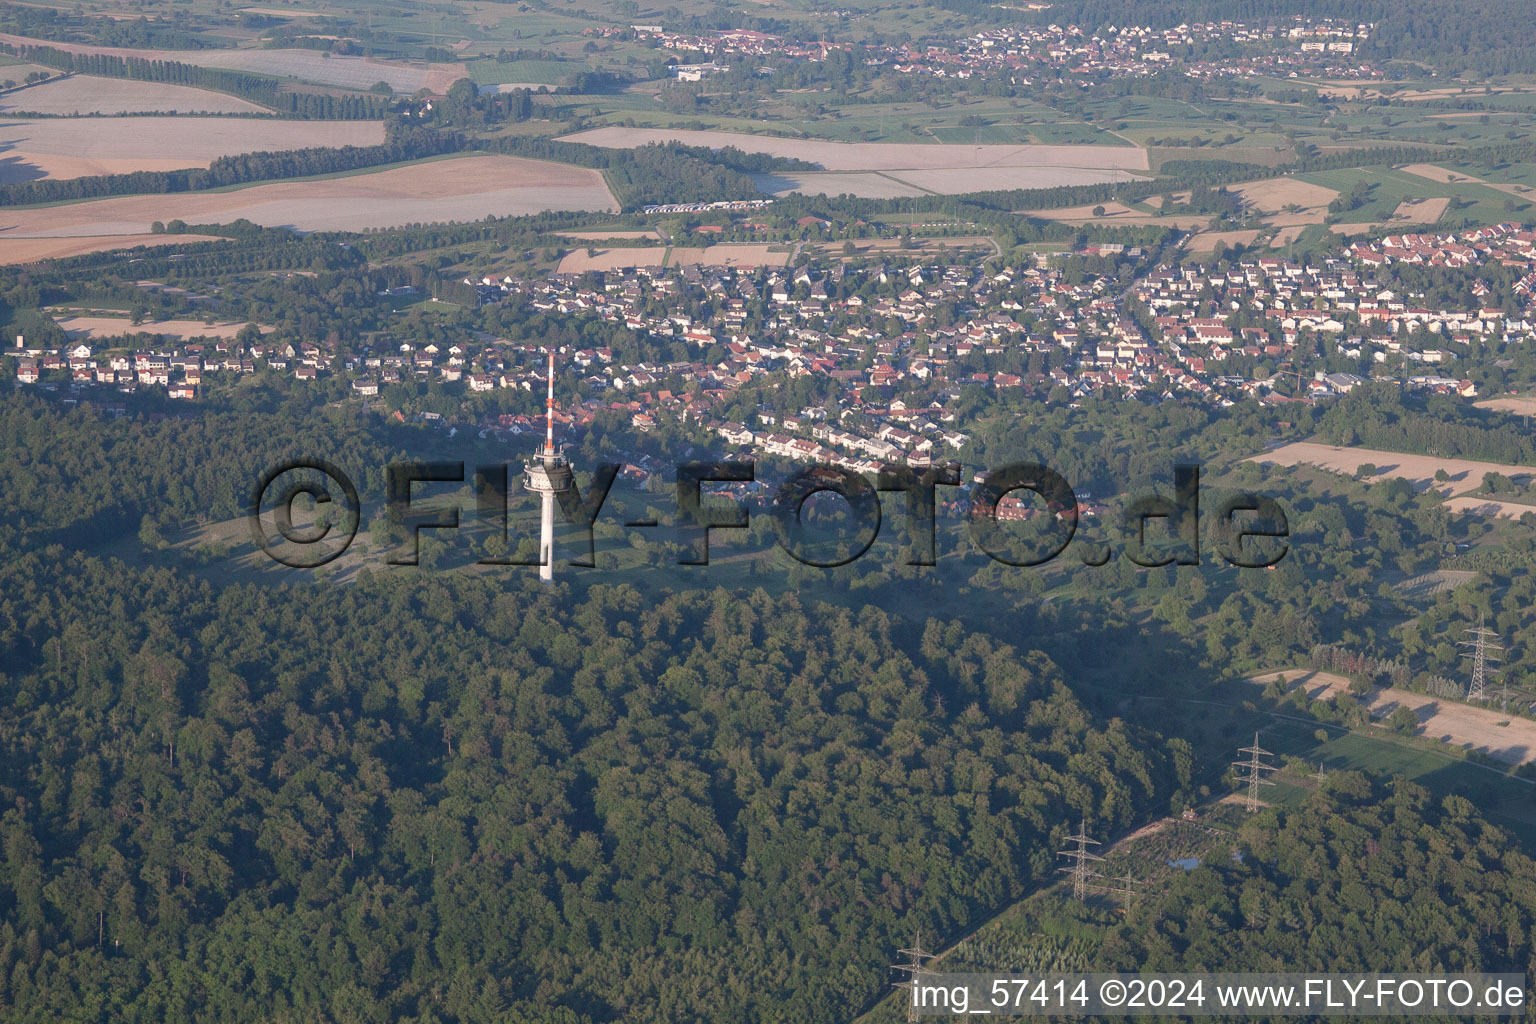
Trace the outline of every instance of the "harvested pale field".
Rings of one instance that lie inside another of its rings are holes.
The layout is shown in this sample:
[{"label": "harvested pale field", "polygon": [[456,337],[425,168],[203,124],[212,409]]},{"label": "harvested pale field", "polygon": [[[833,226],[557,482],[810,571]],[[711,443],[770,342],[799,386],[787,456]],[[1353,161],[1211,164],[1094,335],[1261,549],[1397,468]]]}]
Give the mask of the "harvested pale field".
[{"label": "harvested pale field", "polygon": [[1449,511],[1474,515],[1486,518],[1500,518],[1517,519],[1527,513],[1536,513],[1536,506],[1517,502],[1506,501],[1468,495],[1464,495],[1448,499],[1443,506]]},{"label": "harvested pale field", "polygon": [[461,64],[391,61],[359,56],[335,56],[323,51],[300,49],[249,49],[161,50],[124,48],[57,42],[0,33],[0,41],[19,46],[47,46],[73,53],[97,53],[247,71],[366,91],[379,80],[387,81],[396,92],[411,93],[423,87],[442,94],[456,80],[466,76]]},{"label": "harvested pale field", "polygon": [[[893,178],[936,194],[956,195],[993,190],[1027,190],[1057,188],[1080,185],[1145,180],[1145,176],[1122,169],[1085,166],[1056,165],[1044,166],[990,166],[982,165],[943,168],[905,170],[894,169],[887,173]],[[1089,148],[1085,147],[1051,147],[1056,148]]]},{"label": "harvested pale field", "polygon": [[1527,416],[1536,414],[1536,398],[1517,396],[1502,396],[1497,398],[1484,399],[1474,403],[1475,407],[1504,411]]},{"label": "harvested pale field", "polygon": [[186,86],[76,75],[12,92],[0,97],[0,112],[15,111],[48,115],[153,113],[258,114],[271,112],[262,106],[227,94]]},{"label": "harvested pale field", "polygon": [[773,252],[768,244],[722,244],[705,247],[673,249],[669,265],[673,266],[696,265],[748,267],[781,266],[787,261],[788,251]]},{"label": "harvested pale field", "polygon": [[1432,224],[1439,220],[1449,205],[1450,198],[1429,198],[1417,200],[1404,200],[1395,209],[1391,219],[1395,221]]},{"label": "harvested pale field", "polygon": [[349,121],[303,121],[222,117],[86,117],[32,120],[10,120],[0,124],[0,183],[206,166],[218,157],[248,152],[325,146],[376,145],[384,142],[383,122]]},{"label": "harvested pale field", "polygon": [[460,64],[388,61],[371,57],[329,55],[322,51],[299,49],[277,49],[269,50],[241,49],[203,51],[187,56],[173,58],[205,66],[252,72],[365,91],[379,81],[387,81],[396,93],[412,93],[424,88],[443,95],[451,84],[467,74]]},{"label": "harvested pale field", "polygon": [[416,223],[480,220],[486,216],[519,216],[550,210],[617,211],[617,205],[597,170],[508,156],[471,156],[404,166],[376,172],[316,180],[273,183],[229,191],[119,197],[31,209],[8,210],[0,214],[0,240],[16,237],[46,238],[147,234],[153,221],[181,220],[190,223],[227,223],[242,218],[266,226],[288,226],[300,230],[354,231]]},{"label": "harvested pale field", "polygon": [[1453,171],[1431,164],[1405,165],[1402,169],[1417,176],[1443,183],[1476,184],[1522,198],[1530,198],[1534,191],[1530,186],[1492,182],[1482,178],[1458,171]]},{"label": "harvested pale field", "polygon": [[[1379,82],[1372,81],[1362,82],[1346,80],[1322,83],[1330,88],[1318,88],[1320,96],[1347,100],[1380,97],[1382,94]],[[1394,91],[1391,95],[1392,99],[1413,100],[1439,99],[1468,94],[1468,89],[1452,86],[1439,88]],[[1507,90],[1495,90],[1495,94],[1501,94]],[[1510,90],[1517,92],[1522,90]]]},{"label": "harvested pale field", "polygon": [[1197,232],[1184,243],[1188,253],[1210,253],[1215,251],[1218,246],[1250,245],[1257,240],[1260,233],[1258,230],[1236,230],[1232,231],[1205,231]]},{"label": "harvested pale field", "polygon": [[[931,252],[941,245],[952,251],[974,247],[993,247],[993,240],[987,236],[974,235],[970,236],[914,236],[910,238],[893,237],[853,240],[857,252]],[[840,254],[843,242],[837,241],[816,246],[823,252],[829,254]]]},{"label": "harvested pale field", "polygon": [[188,245],[218,240],[223,236],[179,234],[135,234],[74,238],[30,238],[0,237],[0,265],[10,265],[141,246],[157,248]]},{"label": "harvested pale field", "polygon": [[1293,224],[1279,227],[1270,243],[1272,248],[1280,248],[1290,244],[1298,239],[1305,231],[1308,225],[1304,224]]},{"label": "harvested pale field", "polygon": [[1458,172],[1454,172],[1442,167],[1430,164],[1411,164],[1402,166],[1401,170],[1419,177],[1441,183],[1463,182],[1480,183],[1482,179]]},{"label": "harvested pale field", "polygon": [[[1133,209],[1117,202],[1087,205],[1039,211],[1017,211],[1026,216],[1070,223],[1088,223],[1133,226],[1161,226],[1182,230],[1193,230],[1208,226],[1211,218],[1203,216],[1157,216]],[[1093,211],[1101,205],[1105,212],[1096,217]]]},{"label": "harvested pale field", "polygon": [[[1113,201],[1101,204],[1093,204],[1039,211],[1023,211],[1032,216],[1050,220],[1089,220],[1106,221],[1119,218],[1129,218],[1146,217],[1145,213],[1133,209],[1119,202]],[[1103,213],[1095,214],[1095,209],[1101,209]]]},{"label": "harvested pale field", "polygon": [[[1376,468],[1368,480],[1377,481],[1398,477],[1404,478],[1421,491],[1432,486],[1447,496],[1465,493],[1480,487],[1485,473],[1494,472],[1513,478],[1536,476],[1536,468],[1463,459],[1408,454],[1354,447],[1337,447],[1314,442],[1296,442],[1250,458],[1246,461],[1284,466],[1309,465],[1350,476],[1354,476],[1362,465],[1371,464]],[[1441,484],[1434,479],[1436,471],[1444,468],[1451,480]]]},{"label": "harvested pale field", "polygon": [[577,274],[589,271],[609,271],[667,264],[671,266],[698,265],[744,267],[783,266],[789,254],[785,251],[773,252],[768,244],[723,244],[704,247],[673,248],[669,257],[664,247],[627,247],[593,248],[591,254],[585,248],[564,256],[558,267],[559,272]]},{"label": "harvested pale field", "polygon": [[846,194],[865,199],[885,199],[913,197],[930,194],[924,190],[879,172],[803,172],[786,171],[767,174],[757,174],[752,176],[759,190],[771,195],[781,196],[793,193],[835,196]]},{"label": "harvested pale field", "polygon": [[[1131,146],[972,145],[851,143],[785,138],[725,132],[606,127],[564,136],[563,140],[610,148],[631,148],[655,142],[678,141],[691,146],[726,147],[809,161],[828,171],[873,171],[1007,168],[1148,171],[1146,151]],[[983,183],[970,189],[1018,186]],[[908,175],[897,175],[904,180],[923,185]],[[1078,181],[1100,180],[1083,177]]]},{"label": "harvested pale field", "polygon": [[1291,177],[1278,177],[1229,187],[1228,191],[1240,195],[1248,204],[1261,213],[1270,214],[1279,214],[1289,205],[1295,205],[1304,209],[1311,208],[1324,209],[1340,195],[1336,190],[1305,182]]},{"label": "harvested pale field", "polygon": [[[1536,761],[1536,722],[1485,708],[1394,688],[1380,688],[1371,691],[1366,698],[1366,706],[1374,719],[1383,719],[1401,706],[1413,711],[1421,722],[1419,734],[1457,747],[1468,748],[1508,764],[1517,765]],[[1253,678],[1257,682],[1267,682],[1278,674],[1286,675],[1288,682],[1298,679],[1313,700],[1331,700],[1336,694],[1348,692],[1349,681],[1338,675],[1300,670],[1291,670],[1284,673],[1263,673]]]},{"label": "harvested pale field", "polygon": [[309,18],[326,16],[319,12],[314,12],[279,8],[261,7],[245,7],[238,10],[240,12],[266,15],[289,18]]},{"label": "harvested pale field", "polygon": [[666,249],[659,246],[650,248],[637,247],[593,248],[591,253],[584,249],[573,252],[562,258],[557,271],[566,274],[579,274],[591,271],[613,271],[649,266],[661,267],[666,259]]},{"label": "harvested pale field", "polygon": [[[57,318],[56,322],[72,339],[91,340],[120,337],[126,334],[143,332],[182,340],[200,337],[215,338],[233,338],[248,322],[219,323],[211,326],[199,320],[177,320],[147,321],[135,327],[127,317],[97,317],[73,316]],[[270,332],[274,328],[262,325],[261,333]]]}]

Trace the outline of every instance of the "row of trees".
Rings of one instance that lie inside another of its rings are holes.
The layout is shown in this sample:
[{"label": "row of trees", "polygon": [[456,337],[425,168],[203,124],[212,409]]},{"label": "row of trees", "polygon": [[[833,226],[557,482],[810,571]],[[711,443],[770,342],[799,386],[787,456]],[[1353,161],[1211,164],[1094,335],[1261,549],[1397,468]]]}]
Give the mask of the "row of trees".
[{"label": "row of trees", "polygon": [[459,151],[465,141],[456,134],[417,129],[396,130],[388,141],[377,146],[312,147],[298,150],[251,152],[216,158],[208,167],[166,171],[143,171],[15,183],[0,185],[0,205],[21,205],[123,195],[187,192],[245,183],[341,172],[419,159]]},{"label": "row of trees", "polygon": [[48,46],[13,46],[6,43],[0,50],[27,61],[57,68],[70,73],[189,86],[228,93],[264,106],[286,116],[302,119],[380,120],[389,113],[390,98],[367,94],[336,95],[331,93],[289,91],[275,78],[220,68],[205,67],[189,63],[94,53],[75,53]]}]

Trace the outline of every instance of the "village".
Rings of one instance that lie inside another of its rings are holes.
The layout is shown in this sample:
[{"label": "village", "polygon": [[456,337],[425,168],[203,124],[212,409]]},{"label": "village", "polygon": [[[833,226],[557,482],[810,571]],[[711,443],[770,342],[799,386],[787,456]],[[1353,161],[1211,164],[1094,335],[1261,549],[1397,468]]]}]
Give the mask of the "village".
[{"label": "village", "polygon": [[[1114,276],[1067,269],[1059,255],[1040,254],[1031,266],[1005,267],[880,260],[780,267],[648,266],[526,279],[489,275],[465,282],[481,300],[572,323],[620,328],[655,359],[624,361],[609,347],[564,347],[557,353],[562,375],[584,399],[559,413],[561,431],[574,438],[601,410],[620,411],[639,435],[665,423],[708,433],[743,453],[831,463],[866,473],[895,461],[921,467],[955,456],[969,440],[957,407],[966,388],[1072,404],[1101,391],[1151,401],[1178,400],[1223,407],[1242,401],[1309,402],[1347,392],[1370,379],[1470,399],[1479,390],[1457,364],[1475,353],[1496,353],[1536,335],[1536,230],[1505,224],[1451,235],[1394,235],[1344,246],[1314,264],[1271,255],[1155,267],[1124,288]],[[249,327],[233,337],[190,339],[171,347],[133,351],[83,341],[63,351],[44,351],[18,339],[17,379],[24,385],[127,391],[158,386],[172,399],[197,400],[209,386],[260,370],[310,382],[341,375],[355,400],[372,403],[393,385],[437,382],[447,394],[541,393],[546,347],[482,334],[444,345],[400,339],[347,350],[273,339]],[[1518,271],[1509,310],[1479,281],[1471,290],[1488,305],[1436,309],[1381,284],[1376,275],[1392,265],[1474,269],[1495,264]],[[761,409],[749,421],[723,414],[734,391],[773,375],[817,377],[836,399],[789,414]],[[540,430],[537,413],[467,413],[459,423],[511,438]],[[1100,245],[1092,254],[1134,260],[1138,252]]]},{"label": "village", "polygon": [[[955,79],[1001,76],[1020,86],[1046,81],[1114,76],[1149,77],[1178,64],[1188,78],[1205,80],[1237,78],[1263,74],[1284,77],[1315,75],[1356,79],[1383,78],[1385,73],[1372,62],[1356,59],[1375,26],[1332,19],[1296,17],[1282,24],[1253,25],[1231,20],[1194,23],[1164,29],[1127,25],[1091,35],[1074,25],[996,28],[940,46],[927,41],[865,48],[865,64],[903,74]],[[627,30],[675,53],[823,61],[829,50],[849,48],[846,44],[791,39],[742,29],[700,35],[666,31],[659,25],[636,25]],[[696,61],[674,65],[672,75],[682,81],[698,81],[728,68],[724,63]],[[1223,54],[1206,59],[1181,56],[1209,46],[1221,47]],[[1242,49],[1237,55],[1225,51],[1233,47]]]}]

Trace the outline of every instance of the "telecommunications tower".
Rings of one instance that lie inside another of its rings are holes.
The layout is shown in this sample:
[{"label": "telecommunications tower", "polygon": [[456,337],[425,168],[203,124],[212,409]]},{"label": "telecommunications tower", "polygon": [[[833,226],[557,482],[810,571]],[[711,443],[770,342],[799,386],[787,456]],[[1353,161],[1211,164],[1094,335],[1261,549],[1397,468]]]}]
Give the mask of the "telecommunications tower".
[{"label": "telecommunications tower", "polygon": [[543,448],[525,466],[525,485],[528,490],[541,495],[540,579],[547,583],[552,582],[554,560],[554,535],[555,507],[558,495],[571,489],[574,485],[573,475],[568,461],[554,443],[553,422],[555,404],[554,391],[554,352],[551,348],[548,367],[546,413],[546,438]]}]

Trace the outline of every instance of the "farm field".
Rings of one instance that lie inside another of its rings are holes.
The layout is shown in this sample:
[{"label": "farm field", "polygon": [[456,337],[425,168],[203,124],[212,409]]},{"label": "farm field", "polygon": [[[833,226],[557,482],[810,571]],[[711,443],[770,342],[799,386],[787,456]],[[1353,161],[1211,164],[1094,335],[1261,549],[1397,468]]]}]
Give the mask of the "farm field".
[{"label": "farm field", "polygon": [[[247,322],[223,323],[209,325],[200,320],[177,320],[147,321],[135,327],[127,317],[79,316],[58,317],[55,322],[74,340],[91,340],[118,337],[130,333],[146,332],[180,340],[198,337],[221,338],[232,338],[247,326]],[[260,327],[261,333],[268,333],[273,327]]]},{"label": "farm field", "polygon": [[[1131,226],[1152,225],[1185,230],[1202,228],[1209,224],[1210,217],[1196,215],[1182,216],[1158,216],[1141,211],[1117,202],[1037,211],[1025,211],[1028,216],[1068,223],[1088,223]],[[1101,206],[1105,212],[1097,217],[1093,211]]]},{"label": "farm field", "polygon": [[465,77],[464,68],[458,64],[388,61],[370,57],[331,55],[323,51],[303,49],[248,49],[172,50],[138,49],[65,43],[0,33],[0,41],[17,46],[47,46],[74,53],[95,53],[184,63],[264,74],[365,91],[378,81],[387,81],[395,92],[408,93],[424,88],[442,93],[458,78]]},{"label": "farm field", "polygon": [[747,267],[780,266],[787,260],[788,252],[765,244],[746,243],[669,249],[658,247],[621,247],[581,249],[568,254],[561,260],[558,269],[560,273],[578,274],[590,271],[606,271],[648,266],[673,266],[696,265]]},{"label": "farm field", "polygon": [[833,197],[848,194],[860,198],[877,199],[907,198],[930,194],[925,190],[879,172],[840,172],[836,171],[812,172],[783,171],[752,176],[760,191],[777,196],[798,193],[809,195],[825,195]]},{"label": "farm field", "polygon": [[[1536,467],[1532,467],[1392,452],[1355,447],[1345,448],[1313,442],[1295,442],[1245,460],[1258,463],[1285,466],[1305,464],[1347,475],[1354,475],[1361,466],[1369,464],[1376,467],[1368,480],[1378,481],[1396,477],[1404,478],[1421,490],[1433,487],[1449,497],[1471,491],[1481,486],[1484,473],[1495,472],[1512,478],[1536,475]],[[1442,484],[1434,479],[1436,470],[1444,469],[1451,479]]]},{"label": "farm field", "polygon": [[699,265],[745,267],[783,266],[788,256],[788,251],[774,251],[768,244],[723,244],[704,247],[676,248],[671,251],[669,266]]},{"label": "farm field", "polygon": [[221,117],[88,117],[32,120],[14,119],[0,123],[0,184],[48,179],[209,166],[215,158],[247,152],[324,146],[377,145],[384,141],[384,123],[360,121],[302,121]]},{"label": "farm field", "polygon": [[195,234],[134,234],[85,237],[41,238],[9,237],[0,238],[0,265],[10,265],[142,246],[158,248],[195,244],[218,240],[223,236]]},{"label": "farm field", "polygon": [[215,192],[118,197],[40,208],[10,210],[0,231],[0,242],[13,238],[50,238],[139,235],[148,240],[152,222],[224,223],[243,218],[264,226],[290,226],[299,230],[357,230],[414,223],[479,220],[487,215],[507,216],[535,213],[549,209],[617,211],[617,206],[598,171],[507,156],[475,156],[433,161],[430,174],[413,164],[377,172],[268,184]]},{"label": "farm field", "polygon": [[[1368,190],[1364,201],[1354,209],[1345,211],[1337,217],[1340,223],[1389,225],[1406,200],[1446,199],[1457,204],[1459,216],[1483,223],[1497,223],[1511,218],[1510,202],[1518,202],[1514,196],[1490,185],[1472,181],[1445,182],[1411,173],[1405,169],[1357,168],[1332,171],[1310,172],[1300,176],[1305,181],[1347,193],[1358,184],[1364,184]],[[1422,222],[1425,211],[1414,213],[1414,222]]]},{"label": "farm field", "polygon": [[[1495,710],[1455,702],[1396,688],[1379,688],[1371,692],[1367,707],[1374,718],[1381,719],[1399,707],[1407,707],[1420,718],[1422,735],[1454,746],[1471,748],[1503,762],[1516,765],[1536,761],[1536,722],[1515,716],[1506,716]],[[1347,692],[1348,680],[1336,675],[1324,673],[1302,673],[1308,694],[1313,699],[1331,699],[1335,694]]]},{"label": "farm field", "polygon": [[268,109],[252,102],[222,93],[192,87],[130,80],[73,75],[0,96],[0,112],[21,112],[52,115],[157,113],[252,114],[269,113]]},{"label": "farm field", "polygon": [[561,232],[557,233],[562,237],[580,240],[643,239],[660,240],[660,236],[653,230],[639,230],[615,229],[610,231],[596,230]]},{"label": "farm field", "polygon": [[1510,501],[1506,501],[1483,497],[1465,495],[1448,499],[1444,505],[1449,511],[1472,514],[1488,518],[1517,519],[1527,513],[1536,512],[1536,506]]},{"label": "farm field", "polygon": [[[1265,222],[1273,227],[1293,228],[1326,222],[1328,205],[1338,197],[1337,190],[1285,176],[1234,186],[1230,190],[1242,197],[1249,206],[1266,216]],[[1300,209],[1287,210],[1288,206]]]},{"label": "farm field", "polygon": [[1214,252],[1219,246],[1252,245],[1259,237],[1260,231],[1256,229],[1246,230],[1214,231],[1198,231],[1185,242],[1186,250],[1193,254],[1206,254]]},{"label": "farm field", "polygon": [[1496,182],[1472,173],[1471,169],[1464,170],[1459,167],[1454,171],[1437,165],[1416,164],[1403,167],[1404,171],[1444,183],[1481,185],[1519,198],[1528,199],[1536,198],[1536,184],[1528,178],[1528,168],[1518,165],[1497,169],[1479,169],[1483,174],[1490,175],[1498,174],[1515,178],[1513,182]]},{"label": "farm field", "polygon": [[[983,163],[967,166],[892,171],[892,177],[931,192],[939,194],[960,194],[992,190],[1045,189],[1077,185],[1140,180],[1143,176],[1121,168],[1092,166],[1076,166],[1048,161],[1070,160],[1072,156],[1051,154],[1041,165],[990,165]],[[1036,147],[1042,149],[1057,149],[1061,147]],[[1024,154],[1023,159],[1031,159],[1030,154]]]},{"label": "farm field", "polygon": [[1392,219],[1408,222],[1434,224],[1444,215],[1450,203],[1450,198],[1441,197],[1428,199],[1404,200],[1394,211]]},{"label": "farm field", "polygon": [[1481,400],[1474,403],[1476,407],[1508,412],[1528,416],[1536,413],[1536,398],[1531,397],[1507,395],[1495,398]]},{"label": "farm field", "polygon": [[[1148,171],[1146,151],[1128,146],[944,145],[904,145],[885,143],[845,143],[708,131],[611,127],[579,132],[561,139],[609,148],[628,148],[655,142],[679,141],[688,145],[717,147],[734,146],[742,150],[805,160],[829,171],[941,171],[945,170],[994,171],[999,168],[1045,169],[1070,169],[1085,172],[1072,179],[1079,183],[1117,179],[1094,177],[1097,172]],[[983,176],[974,175],[969,189],[1013,186],[974,183]],[[995,174],[986,174],[986,180],[997,181]]]}]

